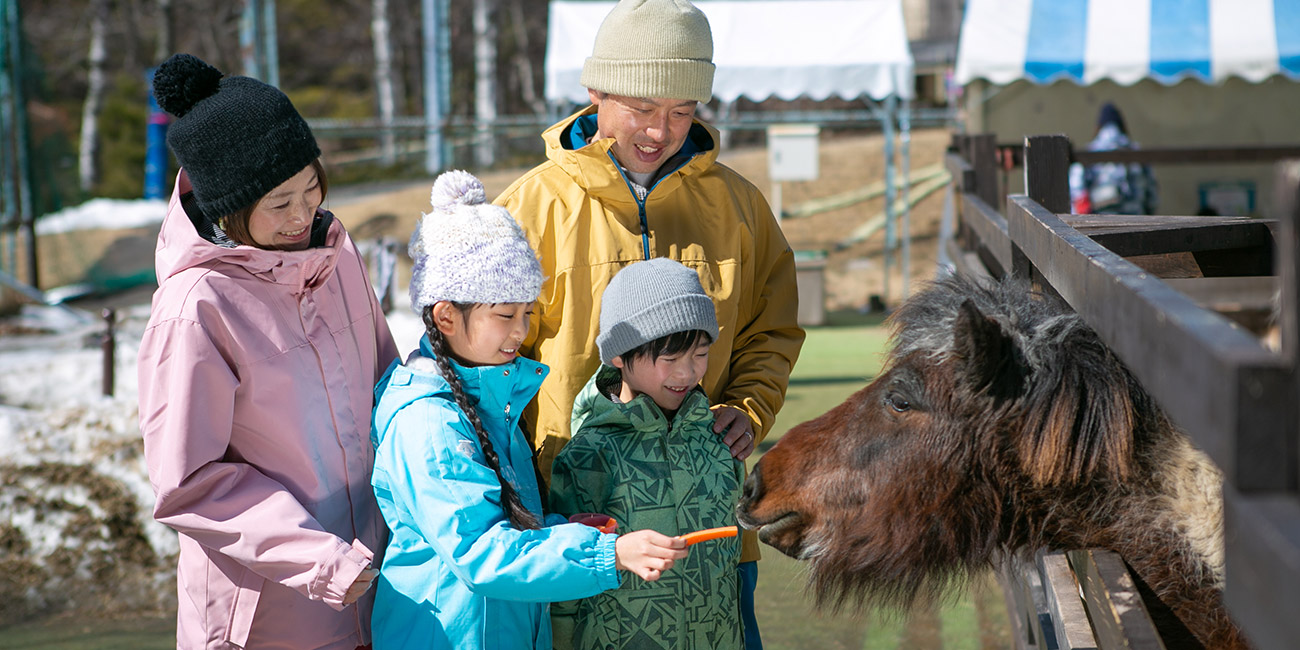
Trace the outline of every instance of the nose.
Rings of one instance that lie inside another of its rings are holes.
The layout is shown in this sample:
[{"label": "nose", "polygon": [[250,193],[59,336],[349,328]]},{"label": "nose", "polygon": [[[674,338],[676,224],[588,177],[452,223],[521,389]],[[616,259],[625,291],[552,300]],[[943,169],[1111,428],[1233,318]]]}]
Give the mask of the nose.
[{"label": "nose", "polygon": [[661,141],[665,139],[668,131],[668,115],[655,115],[650,118],[645,130],[647,136],[657,141]]},{"label": "nose", "polygon": [[761,499],[763,495],[762,468],[761,460],[754,468],[745,481],[742,488],[742,493],[739,502],[742,507],[755,502]]}]

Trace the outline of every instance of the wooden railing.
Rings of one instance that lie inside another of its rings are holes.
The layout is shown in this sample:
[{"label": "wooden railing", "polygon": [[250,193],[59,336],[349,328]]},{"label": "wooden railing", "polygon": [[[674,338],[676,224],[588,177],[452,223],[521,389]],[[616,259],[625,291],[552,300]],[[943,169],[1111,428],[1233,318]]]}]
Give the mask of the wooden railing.
[{"label": "wooden railing", "polygon": [[[1225,474],[1226,602],[1232,614],[1259,648],[1292,648],[1300,638],[1300,395],[1296,357],[1300,344],[1300,237],[1300,162],[1279,162],[1274,218],[1070,215],[1067,179],[1072,150],[1065,136],[1028,137],[1021,151],[1027,195],[1005,196],[1005,212],[999,210],[997,147],[992,135],[957,136],[945,162],[958,189],[952,239],[940,243],[956,271],[998,277],[1010,273],[1031,279],[1039,289],[1059,295],[1091,325],[1177,423]],[[1033,566],[1008,565],[1002,577],[1020,648],[1163,648],[1145,614],[1106,605],[1133,586],[1121,559],[1107,551],[1084,549],[1065,553],[1038,553]],[[1258,162],[1300,154],[1300,147],[1256,147],[1215,150],[1143,150],[1143,156],[1187,157]]]}]

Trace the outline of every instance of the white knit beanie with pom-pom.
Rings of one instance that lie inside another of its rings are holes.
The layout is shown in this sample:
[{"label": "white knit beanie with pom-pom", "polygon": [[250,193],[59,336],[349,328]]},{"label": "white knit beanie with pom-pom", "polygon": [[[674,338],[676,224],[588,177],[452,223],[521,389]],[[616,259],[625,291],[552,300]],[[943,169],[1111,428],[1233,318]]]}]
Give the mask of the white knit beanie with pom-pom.
[{"label": "white knit beanie with pom-pom", "polygon": [[521,228],[506,209],[486,202],[486,193],[480,180],[466,172],[457,170],[443,173],[436,179],[431,192],[432,211],[423,215],[410,240],[409,254],[414,263],[409,291],[412,309],[417,313],[440,301],[467,303],[532,303],[538,298],[543,279],[540,265]]}]

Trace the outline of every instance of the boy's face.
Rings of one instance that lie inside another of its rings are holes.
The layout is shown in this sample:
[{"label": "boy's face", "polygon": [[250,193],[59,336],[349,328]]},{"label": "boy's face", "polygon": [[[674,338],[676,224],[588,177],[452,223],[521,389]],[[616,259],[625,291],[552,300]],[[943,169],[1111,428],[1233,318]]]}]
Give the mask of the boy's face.
[{"label": "boy's face", "polygon": [[692,125],[697,103],[691,100],[636,98],[605,94],[589,89],[590,100],[597,105],[598,139],[611,138],[615,140],[611,150],[618,161],[631,172],[645,174],[653,173],[682,148]]},{"label": "boy's face", "polygon": [[674,412],[679,409],[687,393],[701,381],[707,369],[710,343],[702,336],[694,347],[677,354],[660,356],[652,361],[649,356],[639,357],[629,364],[623,357],[616,357],[611,361],[612,365],[622,371],[622,387],[620,398],[625,403],[642,394],[648,395],[664,412]]}]

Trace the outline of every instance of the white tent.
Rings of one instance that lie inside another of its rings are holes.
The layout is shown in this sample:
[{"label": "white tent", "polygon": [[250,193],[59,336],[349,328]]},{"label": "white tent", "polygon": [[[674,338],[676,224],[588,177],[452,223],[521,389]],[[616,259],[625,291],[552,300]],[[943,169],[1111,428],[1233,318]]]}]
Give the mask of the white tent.
[{"label": "white tent", "polygon": [[[713,32],[715,65],[714,96],[725,103],[743,96],[758,101],[771,97],[824,99],[833,95],[848,99],[866,96],[879,100],[891,96],[909,100],[913,95],[912,63],[899,0],[699,0],[694,3],[708,18]],[[587,93],[579,81],[583,63],[590,56],[596,32],[615,2],[561,0],[550,3],[546,65],[546,98],[552,102],[587,103]]]},{"label": "white tent", "polygon": [[[894,123],[898,123],[902,147],[903,193],[907,193],[908,149],[910,129],[909,101],[914,94],[913,61],[909,47],[900,0],[694,0],[694,4],[708,17],[713,36],[715,72],[713,92],[726,114],[729,104],[742,96],[758,102],[772,97],[788,100],[803,97],[819,100],[834,96],[850,100],[864,97],[881,102],[870,106],[881,122],[886,140],[886,252],[894,246]],[[550,4],[547,52],[545,61],[546,99],[553,104],[587,104],[589,94],[579,81],[583,64],[591,52],[599,26],[616,3],[603,1],[553,0]],[[908,272],[907,207],[902,218],[904,277]]]}]

